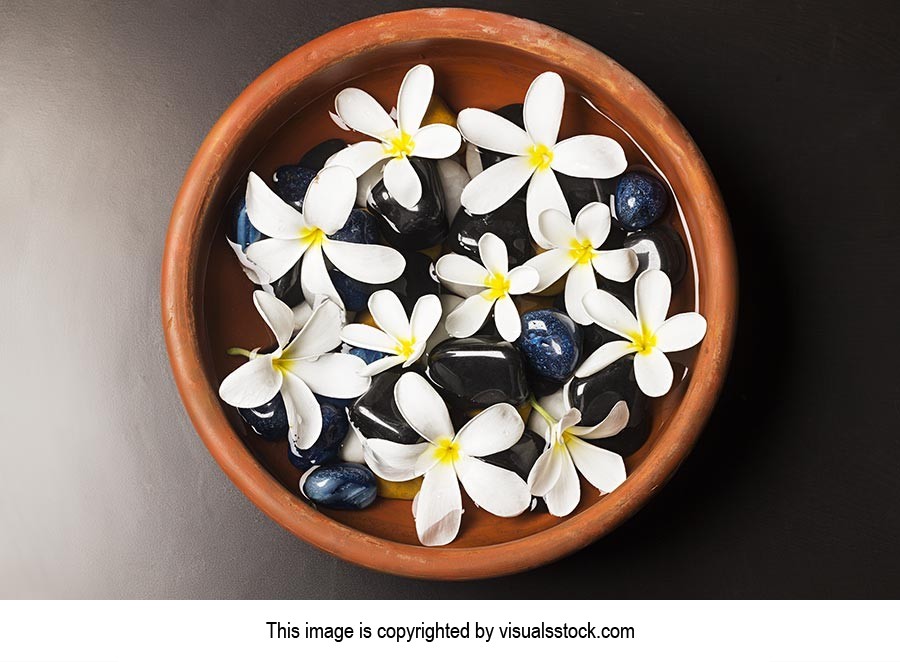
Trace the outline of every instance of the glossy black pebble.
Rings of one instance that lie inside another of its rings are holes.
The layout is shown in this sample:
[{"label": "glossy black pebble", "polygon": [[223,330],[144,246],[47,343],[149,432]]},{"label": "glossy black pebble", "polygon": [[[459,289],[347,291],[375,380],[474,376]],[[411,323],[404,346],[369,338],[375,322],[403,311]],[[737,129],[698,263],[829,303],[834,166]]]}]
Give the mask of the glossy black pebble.
[{"label": "glossy black pebble", "polygon": [[361,510],[372,504],[377,494],[377,486],[374,474],[365,466],[353,463],[338,463],[319,467],[306,474],[300,487],[304,496],[317,505],[340,510]]},{"label": "glossy black pebble", "polygon": [[537,377],[561,384],[571,377],[582,358],[582,333],[580,327],[568,316],[556,310],[550,309],[539,309],[526,312],[521,316],[522,326],[522,334],[514,343],[524,359],[526,370]]},{"label": "glossy black pebble", "polygon": [[624,399],[629,408],[629,427],[635,427],[646,417],[647,397],[640,391],[635,380],[633,366],[633,356],[629,355],[621,358],[597,373],[588,377],[573,379],[568,386],[568,394],[570,405],[582,412],[582,418],[579,425],[592,426],[604,420],[617,402]]},{"label": "glossy black pebble", "polygon": [[257,434],[264,439],[272,441],[279,440],[286,440],[288,435],[288,424],[285,406],[281,394],[277,393],[273,399],[258,407],[246,409],[242,408],[237,408],[241,417],[253,430]]},{"label": "glossy black pebble", "polygon": [[491,232],[503,240],[507,247],[510,268],[517,267],[535,255],[528,228],[525,201],[519,198],[514,198],[493,212],[483,215],[471,215],[461,206],[450,228],[446,243],[446,250],[469,257],[480,262],[480,254],[478,248],[478,242],[485,232]]},{"label": "glossy black pebble", "polygon": [[299,161],[298,165],[317,172],[323,168],[327,160],[334,154],[346,147],[347,143],[339,139],[329,139],[315,146],[305,153]]},{"label": "glossy black pebble", "polygon": [[349,419],[364,437],[385,439],[389,441],[406,444],[418,443],[422,440],[416,431],[411,428],[402,417],[394,399],[394,387],[402,372],[398,371],[387,371],[373,377],[369,390],[355,401],[349,408]]},{"label": "glossy black pebble", "polygon": [[660,225],[630,233],[624,241],[624,247],[630,248],[637,254],[639,263],[638,273],[651,269],[659,269],[668,275],[673,284],[678,283],[684,277],[687,267],[687,255],[685,247],[680,235],[672,228],[666,225]]},{"label": "glossy black pebble", "polygon": [[444,211],[444,196],[435,164],[432,160],[424,159],[410,158],[410,162],[422,182],[422,197],[413,210],[407,209],[391,198],[382,179],[371,190],[368,200],[369,209],[378,218],[382,236],[390,245],[402,250],[419,250],[442,243],[447,235],[448,227]]},{"label": "glossy black pebble", "polygon": [[668,204],[668,194],[664,185],[657,177],[640,171],[632,171],[622,175],[617,186],[615,196],[615,207],[617,223],[626,230],[636,230],[648,227],[662,216]]},{"label": "glossy black pebble", "polygon": [[544,450],[546,443],[544,437],[527,428],[520,439],[509,449],[487,456],[483,458],[486,462],[514,472],[524,480],[526,480],[535,462]]},{"label": "glossy black pebble", "polygon": [[[512,122],[521,128],[524,128],[523,109],[523,104],[511,104],[492,111],[496,114]],[[500,153],[489,150],[478,148],[481,158],[482,168],[486,169],[510,157],[510,155]],[[524,194],[525,186],[520,193]]]},{"label": "glossy black pebble", "polygon": [[342,444],[349,430],[349,423],[345,408],[329,403],[320,403],[322,419],[322,430],[316,442],[308,449],[299,450],[297,455],[288,447],[288,456],[292,464],[299,469],[306,470],[313,466],[329,464],[337,458]]}]

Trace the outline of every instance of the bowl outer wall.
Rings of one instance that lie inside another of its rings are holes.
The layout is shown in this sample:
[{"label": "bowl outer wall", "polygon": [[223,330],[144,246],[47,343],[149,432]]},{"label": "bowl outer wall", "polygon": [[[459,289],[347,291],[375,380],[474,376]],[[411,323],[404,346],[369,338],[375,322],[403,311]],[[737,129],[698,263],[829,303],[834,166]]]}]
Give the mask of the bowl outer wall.
[{"label": "bowl outer wall", "polygon": [[[172,369],[183,402],[200,437],[227,475],[252,502],[287,530],[319,548],[355,564],[395,574],[420,578],[458,580],[499,576],[527,570],[566,556],[608,533],[641,508],[670,477],[690,451],[710,413],[724,381],[734,337],[737,302],[737,269],[732,237],[724,204],[705,160],[683,126],[650,90],[613,60],[580,40],[538,23],[501,14],[465,9],[421,9],[377,16],[343,26],[301,46],[268,69],[245,89],[209,132],[189,168],[174,205],[163,258],[161,292],[163,326]],[[708,320],[708,332],[699,350],[689,386],[647,457],[621,487],[592,506],[546,530],[510,542],[467,548],[432,548],[403,544],[370,535],[334,521],[289,492],[258,462],[229,423],[217,394],[217,380],[204,356],[205,331],[202,296],[206,253],[216,222],[205,221],[222,184],[220,172],[235,158],[243,136],[300,81],[323,68],[388,45],[429,39],[485,41],[523,51],[576,72],[607,98],[618,99],[615,120],[627,128],[640,126],[644,134],[639,143],[668,157],[667,175],[690,194],[697,213],[690,228],[696,248],[700,287],[698,307]]]}]

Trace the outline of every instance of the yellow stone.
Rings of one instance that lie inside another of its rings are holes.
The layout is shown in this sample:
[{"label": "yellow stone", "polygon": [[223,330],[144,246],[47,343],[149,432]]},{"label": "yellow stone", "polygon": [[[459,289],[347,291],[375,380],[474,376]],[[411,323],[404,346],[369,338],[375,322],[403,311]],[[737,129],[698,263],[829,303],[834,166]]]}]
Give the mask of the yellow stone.
[{"label": "yellow stone", "polygon": [[423,477],[418,477],[407,481],[397,482],[388,481],[376,476],[377,486],[377,494],[384,498],[402,500],[412,500],[420,490],[423,481]]},{"label": "yellow stone", "polygon": [[422,126],[427,125],[441,123],[450,125],[456,128],[456,115],[449,107],[443,99],[438,96],[433,94],[430,102],[423,119]]},{"label": "yellow stone", "polygon": [[429,257],[432,261],[436,261],[441,255],[443,251],[443,247],[442,244],[437,244],[435,245],[424,249],[420,249],[419,252]]}]

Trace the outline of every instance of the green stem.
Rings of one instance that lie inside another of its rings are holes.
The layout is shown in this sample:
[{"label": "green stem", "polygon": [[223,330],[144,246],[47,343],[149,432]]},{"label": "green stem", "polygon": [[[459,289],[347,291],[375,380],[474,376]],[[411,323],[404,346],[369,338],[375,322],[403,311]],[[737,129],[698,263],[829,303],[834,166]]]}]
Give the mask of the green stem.
[{"label": "green stem", "polygon": [[250,351],[242,348],[237,347],[233,347],[226,350],[226,353],[231,356],[243,356],[249,359],[252,358]]},{"label": "green stem", "polygon": [[556,424],[557,422],[544,408],[540,406],[533,396],[529,399],[533,410],[537,412],[544,418],[548,425],[552,426]]}]

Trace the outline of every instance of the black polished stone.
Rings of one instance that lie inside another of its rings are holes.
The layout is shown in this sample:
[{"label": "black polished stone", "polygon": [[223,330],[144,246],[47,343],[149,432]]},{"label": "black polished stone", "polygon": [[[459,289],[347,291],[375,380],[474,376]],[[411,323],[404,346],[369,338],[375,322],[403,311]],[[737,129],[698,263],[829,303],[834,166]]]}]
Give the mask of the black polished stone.
[{"label": "black polished stone", "polygon": [[461,206],[450,228],[445,245],[447,250],[473,259],[480,262],[480,254],[478,248],[478,241],[487,232],[492,232],[505,242],[508,252],[510,268],[521,265],[535,254],[527,224],[525,200],[514,198],[493,212],[482,215],[471,215]]},{"label": "black polished stone", "polygon": [[544,437],[530,429],[526,429],[520,439],[510,449],[484,457],[484,461],[514,472],[524,480],[526,480],[534,464],[545,448],[546,444]]},{"label": "black polished stone", "polygon": [[646,413],[632,425],[628,426],[615,436],[603,439],[584,440],[596,446],[616,453],[624,457],[628,457],[641,448],[648,438],[652,428],[651,416]]},{"label": "black polished stone", "polygon": [[369,390],[361,396],[350,406],[348,411],[350,420],[365,438],[377,438],[404,444],[418,443],[422,440],[418,433],[409,426],[401,415],[394,398],[394,388],[403,371],[399,370],[391,370],[377,375],[373,378]]},{"label": "black polished stone", "polygon": [[639,263],[638,273],[651,269],[659,269],[668,275],[673,285],[681,281],[687,271],[687,253],[682,238],[675,229],[667,225],[660,224],[646,229],[633,232],[628,234],[624,242],[624,246],[631,249],[637,254]]},{"label": "black polished stone", "polygon": [[629,407],[629,427],[636,427],[647,414],[647,398],[640,390],[635,380],[632,354],[619,359],[599,372],[588,377],[573,379],[567,387],[570,405],[581,412],[582,418],[579,425],[588,426],[596,425],[606,418],[616,403],[623,400]]},{"label": "black polished stone", "polygon": [[416,251],[404,252],[406,264],[403,272],[399,278],[386,284],[369,284],[351,278],[333,268],[330,273],[334,285],[348,311],[360,311],[365,309],[369,298],[375,291],[385,289],[393,291],[397,294],[407,313],[411,313],[418,299],[427,294],[440,294],[441,286],[435,274],[433,261],[426,255]]},{"label": "black polished stone", "polygon": [[390,196],[382,179],[373,187],[368,198],[369,209],[378,218],[382,235],[388,244],[403,250],[417,250],[430,247],[443,242],[449,232],[444,210],[444,196],[436,166],[432,160],[427,159],[409,158],[410,162],[422,182],[422,197],[412,210],[405,208]]},{"label": "black polished stone", "polygon": [[237,408],[238,413],[257,435],[269,441],[283,440],[287,439],[289,426],[285,406],[280,391],[268,402],[260,406],[252,408]]},{"label": "black polished stone", "polygon": [[480,409],[503,402],[518,406],[530,396],[522,357],[513,345],[501,339],[485,336],[473,336],[468,338],[451,338],[437,345],[429,355],[427,373],[432,382],[438,386],[442,395],[451,407],[466,410]]},{"label": "black polished stone", "polygon": [[281,277],[272,283],[272,287],[275,295],[286,304],[291,307],[298,305],[304,300],[300,279],[302,259]]},{"label": "black polished stone", "polygon": [[302,156],[297,165],[299,165],[317,172],[323,168],[327,159],[347,146],[346,142],[337,138],[327,140],[313,147]]},{"label": "black polished stone", "polygon": [[[523,104],[511,104],[492,111],[496,114],[512,122],[524,130],[523,108]],[[510,157],[510,155],[500,153],[485,149],[478,148],[481,158],[482,168],[486,169]],[[525,187],[519,193],[524,194]]]},{"label": "black polished stone", "polygon": [[611,200],[615,192],[618,178],[604,179],[596,179],[575,177],[555,172],[556,177],[571,212],[572,218],[586,205],[593,202],[601,202],[611,207]]}]

